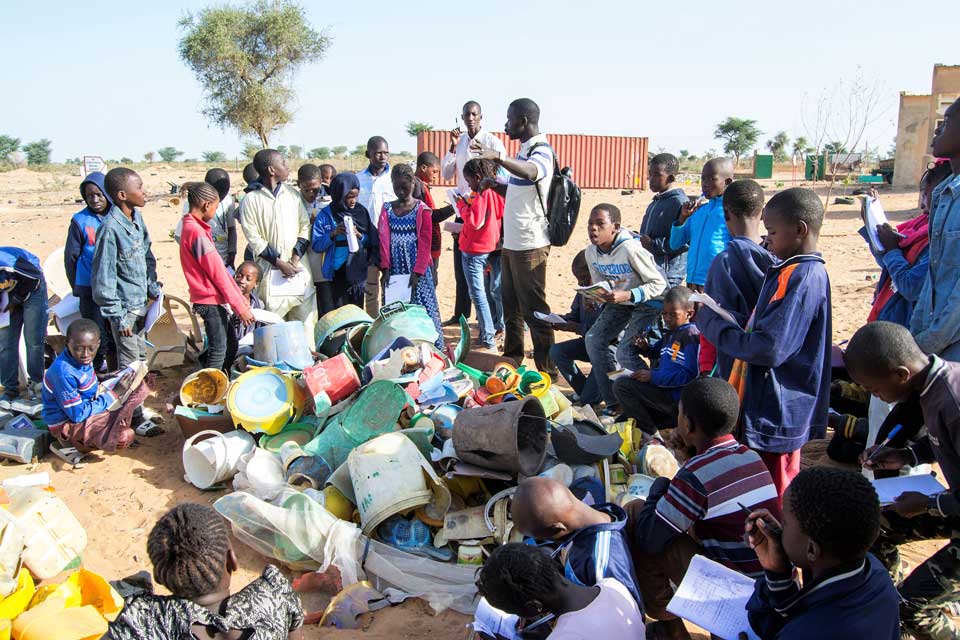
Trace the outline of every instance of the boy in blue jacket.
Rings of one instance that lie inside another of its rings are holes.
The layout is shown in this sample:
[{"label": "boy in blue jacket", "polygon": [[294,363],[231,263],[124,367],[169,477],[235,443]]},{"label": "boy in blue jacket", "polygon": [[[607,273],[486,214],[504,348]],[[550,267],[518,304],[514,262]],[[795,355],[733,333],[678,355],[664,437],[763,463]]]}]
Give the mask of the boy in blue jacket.
[{"label": "boy in blue jacket", "polygon": [[626,416],[634,419],[638,428],[647,436],[655,436],[661,427],[673,427],[676,423],[678,404],[683,387],[697,376],[700,335],[692,321],[694,306],[690,299],[692,292],[688,287],[678,286],[668,290],[664,297],[662,317],[667,333],[650,349],[658,363],[656,369],[635,371],[631,376],[618,378],[614,384],[614,391]]},{"label": "boy in blue jacket", "polygon": [[738,391],[743,404],[741,441],[759,452],[770,471],[780,496],[799,471],[800,449],[809,438],[825,438],[830,385],[832,337],[830,283],[823,258],[816,250],[823,217],[823,206],[818,196],[811,189],[793,188],[777,193],[762,211],[769,249],[781,262],[769,268],[752,315],[745,328],[722,317],[705,305],[699,309],[695,322],[702,334],[722,352],[736,359],[730,381]]},{"label": "boy in blue jacket", "polygon": [[714,158],[704,165],[701,175],[702,196],[696,203],[688,202],[684,204],[680,215],[670,231],[669,247],[673,251],[678,251],[685,245],[690,245],[687,253],[686,272],[687,287],[702,293],[709,268],[715,256],[723,250],[730,237],[725,224],[722,203],[722,196],[726,187],[733,181],[734,170],[732,161],[727,158]]},{"label": "boy in blue jacket", "polygon": [[[0,409],[7,410],[13,408],[30,412],[40,401],[40,388],[44,367],[44,350],[47,322],[47,289],[40,261],[35,255],[17,247],[0,247],[0,314],[6,315],[6,322],[0,326],[0,382],[4,390],[0,402]],[[28,393],[23,405],[17,402],[20,395],[19,382],[20,363],[19,356],[19,344],[22,332],[26,348],[26,367],[29,380]]]},{"label": "boy in blue jacket", "polygon": [[[704,289],[719,305],[733,316],[741,327],[745,327],[752,312],[756,305],[767,270],[776,262],[776,258],[760,244],[762,240],[759,229],[764,202],[763,188],[754,180],[738,180],[729,185],[722,196],[722,200],[726,226],[732,238],[724,249],[711,263]],[[710,371],[715,366],[715,376],[729,380],[734,358],[725,353],[719,353],[707,340],[701,339],[700,371]]]},{"label": "boy in blue jacket", "polygon": [[[764,569],[764,576],[756,580],[755,591],[747,605],[750,626],[760,638],[838,640],[865,638],[873,640],[897,640],[901,637],[898,611],[900,597],[884,567],[868,550],[879,534],[881,519],[877,493],[869,481],[856,472],[826,467],[810,467],[797,475],[784,497],[782,525],[764,509],[754,511],[747,518],[744,530]],[[801,571],[805,574],[802,587],[798,579]]]},{"label": "boy in blue jacket", "polygon": [[112,354],[112,341],[109,332],[105,332],[105,324],[98,305],[94,302],[91,284],[94,252],[97,232],[102,224],[105,215],[113,204],[107,195],[104,186],[104,174],[100,172],[91,172],[80,185],[80,193],[87,206],[73,215],[69,227],[64,250],[64,268],[74,296],[78,297],[81,317],[95,321],[104,339],[93,363],[97,371],[116,369],[106,364],[107,357]]},{"label": "boy in blue jacket", "polygon": [[[553,325],[554,329],[578,334],[577,338],[555,343],[549,352],[560,373],[573,389],[575,394],[574,400],[582,405],[596,405],[602,400],[593,371],[586,375],[577,367],[577,362],[590,362],[584,337],[596,320],[602,309],[602,305],[577,293],[568,313],[562,316],[568,323],[563,325]],[[572,271],[580,287],[591,285],[591,277],[584,251],[580,251],[575,257],[572,263]]]},{"label": "boy in blue jacket", "polygon": [[652,254],[658,266],[666,273],[669,287],[681,285],[686,274],[687,252],[688,246],[684,244],[674,249],[670,247],[671,229],[679,217],[683,206],[688,200],[684,190],[675,184],[675,177],[679,170],[679,164],[676,157],[668,153],[654,155],[649,164],[648,171],[648,185],[654,194],[652,202],[647,207],[638,236],[642,246]]}]

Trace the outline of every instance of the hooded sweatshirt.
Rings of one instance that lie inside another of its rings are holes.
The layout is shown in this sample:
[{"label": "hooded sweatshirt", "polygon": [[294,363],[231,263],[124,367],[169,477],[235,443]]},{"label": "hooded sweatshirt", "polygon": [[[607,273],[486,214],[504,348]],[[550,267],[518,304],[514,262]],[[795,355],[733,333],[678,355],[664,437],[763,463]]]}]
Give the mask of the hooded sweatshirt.
[{"label": "hooded sweatshirt", "polygon": [[669,245],[671,250],[678,251],[685,245],[689,245],[686,267],[686,279],[688,284],[702,285],[706,283],[709,268],[715,256],[722,252],[730,238],[725,222],[721,196],[716,196],[700,207],[681,225],[674,224],[671,229]]},{"label": "hooded sweatshirt", "polygon": [[[357,201],[352,209],[346,206],[346,197],[354,189],[359,189],[359,182],[355,174],[346,172],[336,174],[332,180],[329,190],[331,201],[329,205],[319,211],[312,227],[312,250],[322,256],[321,276],[323,280],[333,280],[335,272],[344,268],[347,282],[353,284],[364,281],[367,276],[367,268],[373,258],[379,259],[378,236],[375,230],[371,234],[369,214],[363,205]],[[346,236],[332,237],[332,233],[347,217],[353,218],[355,228],[361,233],[359,250],[353,253],[348,252]]]},{"label": "hooded sweatshirt", "polygon": [[90,287],[93,258],[97,232],[103,221],[104,216],[114,204],[111,199],[106,193],[104,185],[105,175],[100,172],[91,172],[80,185],[80,193],[83,198],[85,184],[93,184],[100,189],[108,204],[106,208],[102,214],[95,214],[88,206],[75,213],[71,220],[64,250],[64,264],[68,280],[75,294],[78,287]]},{"label": "hooded sweatshirt", "polygon": [[659,299],[667,288],[666,278],[657,265],[653,257],[628,230],[620,229],[609,252],[603,250],[592,244],[586,248],[586,256],[593,283],[608,281],[614,290],[631,292],[633,300],[622,304],[635,305]]},{"label": "hooded sweatshirt", "polygon": [[670,246],[671,230],[680,214],[683,205],[688,199],[682,188],[676,187],[655,195],[647,209],[641,224],[640,234],[649,236],[652,244],[651,252],[657,264],[665,271],[672,286],[679,285],[685,278],[688,246],[684,244],[674,249]]}]

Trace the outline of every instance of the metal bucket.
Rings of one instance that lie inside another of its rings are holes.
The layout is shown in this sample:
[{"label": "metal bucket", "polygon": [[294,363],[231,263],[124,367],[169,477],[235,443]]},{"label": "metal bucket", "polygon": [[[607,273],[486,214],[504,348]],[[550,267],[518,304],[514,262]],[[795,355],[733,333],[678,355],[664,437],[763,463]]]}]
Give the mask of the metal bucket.
[{"label": "metal bucket", "polygon": [[531,476],[536,475],[542,468],[546,454],[547,428],[543,407],[536,397],[528,396],[520,400],[464,410],[457,415],[453,430],[453,444],[459,458],[466,462],[491,469],[500,470]]}]

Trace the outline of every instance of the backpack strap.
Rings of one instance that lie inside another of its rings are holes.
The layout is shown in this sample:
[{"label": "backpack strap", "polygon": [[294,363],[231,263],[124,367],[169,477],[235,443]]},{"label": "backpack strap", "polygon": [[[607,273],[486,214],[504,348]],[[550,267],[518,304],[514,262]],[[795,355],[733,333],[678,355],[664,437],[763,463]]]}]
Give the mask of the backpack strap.
[{"label": "backpack strap", "polygon": [[[559,175],[559,166],[556,153],[548,143],[542,142],[535,143],[529,148],[528,153],[527,162],[536,148],[543,146],[550,147],[554,160],[554,170],[557,175]],[[545,204],[539,190],[538,184],[543,178],[534,181],[534,184],[537,195],[545,216],[545,218],[548,214]]]}]

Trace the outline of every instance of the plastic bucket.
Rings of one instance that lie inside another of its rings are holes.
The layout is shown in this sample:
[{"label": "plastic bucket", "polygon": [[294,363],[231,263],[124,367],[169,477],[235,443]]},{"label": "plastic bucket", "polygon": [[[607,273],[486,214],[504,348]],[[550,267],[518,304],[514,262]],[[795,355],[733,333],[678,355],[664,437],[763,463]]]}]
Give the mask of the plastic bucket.
[{"label": "plastic bucket", "polygon": [[283,363],[295,369],[301,370],[310,366],[314,363],[311,351],[306,339],[304,324],[300,321],[290,321],[261,327],[254,331],[254,359],[273,365]]},{"label": "plastic bucket", "polygon": [[261,432],[270,435],[278,433],[295,416],[296,385],[291,377],[283,375],[279,369],[267,367],[248,370],[233,382],[227,395],[226,406],[233,420],[245,430],[255,433]]},{"label": "plastic bucket", "polygon": [[[236,430],[224,434],[216,431],[208,430],[199,432],[185,441],[182,452],[182,462],[188,481],[198,488],[205,489],[231,478],[236,474],[240,458],[256,448],[256,444],[252,436],[244,431]],[[202,436],[211,436],[205,439],[198,441]]]},{"label": "plastic bucket", "polygon": [[543,407],[535,396],[527,396],[520,400],[464,410],[457,415],[453,430],[453,444],[459,459],[483,467],[531,476],[537,475],[543,465],[546,454],[547,426]]},{"label": "plastic bucket", "polygon": [[399,337],[404,337],[414,343],[421,342],[434,343],[439,335],[432,320],[424,307],[420,305],[407,304],[400,302],[394,302],[381,308],[379,316],[367,331],[362,342],[361,355],[364,362],[369,362],[376,355],[388,347]]},{"label": "plastic bucket", "polygon": [[330,404],[335,404],[354,393],[360,386],[360,380],[354,367],[347,355],[341,354],[303,370],[304,381],[311,396],[315,398],[322,393],[325,393]]},{"label": "plastic bucket", "polygon": [[424,477],[424,471],[429,465],[411,441],[401,433],[388,433],[363,444],[349,454],[348,464],[360,514],[363,534],[369,535],[376,527],[390,516],[428,504],[433,496]]},{"label": "plastic bucket", "polygon": [[213,405],[221,404],[227,392],[229,381],[226,374],[222,370],[207,368],[191,373],[182,383],[179,396],[181,404],[190,407],[198,404]]},{"label": "plastic bucket", "polygon": [[371,325],[374,320],[365,311],[356,305],[348,304],[331,311],[323,315],[316,324],[314,329],[315,343],[320,351],[331,357],[339,351],[346,336],[345,332],[335,345],[327,343],[333,334],[346,328],[359,324]]},{"label": "plastic bucket", "polygon": [[278,433],[274,435],[264,435],[259,442],[260,447],[272,453],[280,453],[282,446],[288,442],[292,442],[302,446],[309,442],[314,437],[316,430],[315,425],[304,423],[294,423],[286,426]]}]

